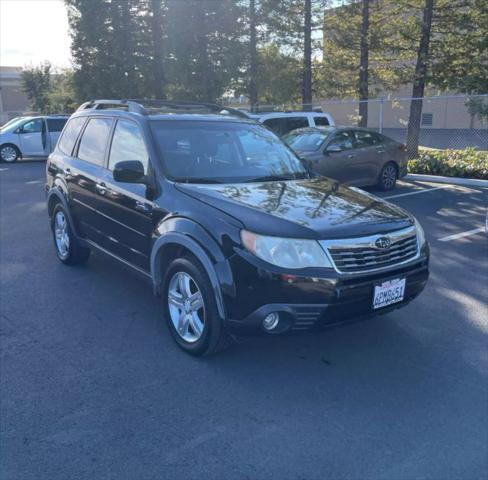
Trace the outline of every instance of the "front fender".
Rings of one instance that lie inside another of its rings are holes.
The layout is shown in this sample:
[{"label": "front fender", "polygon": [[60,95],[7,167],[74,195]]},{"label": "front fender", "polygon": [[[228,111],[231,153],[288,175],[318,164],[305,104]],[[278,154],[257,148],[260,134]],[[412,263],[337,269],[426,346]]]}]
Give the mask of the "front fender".
[{"label": "front fender", "polygon": [[158,237],[154,240],[150,260],[151,275],[155,292],[159,294],[166,264],[164,253],[167,246],[179,246],[189,251],[198,259],[205,269],[209,277],[215,296],[219,313],[222,319],[226,318],[225,306],[223,293],[234,294],[235,287],[230,266],[221,249],[214,238],[199,224],[187,218],[178,217],[163,221],[157,229]]}]

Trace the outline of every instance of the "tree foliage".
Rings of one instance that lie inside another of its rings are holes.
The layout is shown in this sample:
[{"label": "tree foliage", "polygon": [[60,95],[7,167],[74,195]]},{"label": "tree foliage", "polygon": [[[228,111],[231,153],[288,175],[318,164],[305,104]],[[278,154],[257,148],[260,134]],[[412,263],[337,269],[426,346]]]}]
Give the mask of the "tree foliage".
[{"label": "tree foliage", "polygon": [[24,69],[21,75],[21,87],[24,93],[26,93],[31,108],[35,111],[46,112],[49,101],[48,97],[51,87],[52,65],[48,62],[44,62],[38,66],[30,67]]},{"label": "tree foliage", "polygon": [[[41,111],[52,108],[47,98],[55,99],[56,108],[70,109],[75,104],[93,98],[178,98],[210,101],[225,97],[253,92],[254,101],[261,104],[290,104],[303,100],[306,73],[312,69],[312,90],[315,98],[365,98],[393,90],[414,80],[416,59],[421,32],[423,0],[368,0],[368,29],[364,29],[364,0],[333,1],[317,0],[66,0],[72,43],[73,73],[63,72],[61,76],[52,76],[52,67],[47,64],[25,70],[23,83],[34,109]],[[485,0],[436,0],[433,13],[430,53],[425,74],[426,86],[468,93],[486,93],[488,84],[487,73],[487,9]],[[311,6],[311,49],[305,52],[305,15],[307,3]],[[368,55],[360,82],[361,44],[367,47]],[[251,16],[254,20],[254,40],[251,46]],[[486,108],[475,103],[469,107],[480,112]],[[253,69],[250,61],[254,51]]]},{"label": "tree foliage", "polygon": [[24,69],[21,76],[21,81],[22,89],[26,94],[29,100],[30,107],[33,111],[45,114],[64,113],[71,112],[76,108],[77,102],[74,91],[73,80],[73,72],[68,69],[55,72],[49,62],[45,62],[37,66],[28,67]]}]

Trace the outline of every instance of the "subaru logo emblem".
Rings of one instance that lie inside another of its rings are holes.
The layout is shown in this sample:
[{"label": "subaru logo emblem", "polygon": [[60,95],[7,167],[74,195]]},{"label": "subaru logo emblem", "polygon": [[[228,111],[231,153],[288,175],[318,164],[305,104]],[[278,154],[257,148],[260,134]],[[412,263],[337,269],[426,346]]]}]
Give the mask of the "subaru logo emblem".
[{"label": "subaru logo emblem", "polygon": [[375,242],[375,246],[379,249],[388,249],[391,245],[391,241],[388,237],[384,236],[383,237],[379,237]]}]

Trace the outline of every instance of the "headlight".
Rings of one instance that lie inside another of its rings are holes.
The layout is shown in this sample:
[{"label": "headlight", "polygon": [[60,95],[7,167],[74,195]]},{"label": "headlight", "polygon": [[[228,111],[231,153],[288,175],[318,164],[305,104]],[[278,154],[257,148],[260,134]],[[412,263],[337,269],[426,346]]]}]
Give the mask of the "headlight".
[{"label": "headlight", "polygon": [[414,218],[414,223],[416,230],[417,239],[419,250],[424,246],[425,242],[426,242],[425,233],[422,227],[416,218]]},{"label": "headlight", "polygon": [[294,239],[265,236],[259,235],[242,229],[241,234],[241,239],[247,250],[265,261],[277,266],[285,268],[296,269],[311,267],[322,267],[333,268],[326,254],[317,241],[312,240]]}]

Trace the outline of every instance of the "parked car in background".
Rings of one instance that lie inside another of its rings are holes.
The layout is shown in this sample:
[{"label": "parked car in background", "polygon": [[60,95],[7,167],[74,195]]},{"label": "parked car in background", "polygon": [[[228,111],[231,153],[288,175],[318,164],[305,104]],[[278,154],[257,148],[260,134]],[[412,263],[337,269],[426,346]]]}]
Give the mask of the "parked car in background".
[{"label": "parked car in background", "polygon": [[362,128],[329,126],[297,129],[284,136],[283,140],[302,158],[308,160],[310,166],[314,172],[337,180],[348,185],[367,186],[376,185],[383,190],[389,190],[395,187],[396,181],[407,174],[407,165],[406,146],[391,139],[379,133]]},{"label": "parked car in background", "polygon": [[307,112],[301,111],[293,111],[291,112],[274,112],[255,114],[248,114],[249,117],[262,123],[276,134],[281,137],[293,130],[305,127],[326,126],[335,125],[333,118],[330,114],[316,111]]},{"label": "parked car in background", "polygon": [[429,249],[421,225],[407,212],[383,200],[324,177],[314,178],[290,148],[264,126],[217,106],[160,101],[161,109],[147,108],[134,101],[107,100],[84,103],[68,122],[56,147],[48,159],[46,190],[54,244],[59,261],[69,265],[84,263],[92,250],[103,252],[150,280],[154,291],[162,297],[161,315],[178,345],[191,355],[211,354],[229,344],[234,335],[279,334],[336,324],[361,316],[379,314],[405,305],[423,291],[428,278]]},{"label": "parked car in background", "polygon": [[23,157],[46,157],[53,151],[60,134],[70,115],[51,115],[49,116],[37,116],[19,117],[12,120],[0,128],[0,159],[5,162],[14,162]]}]

